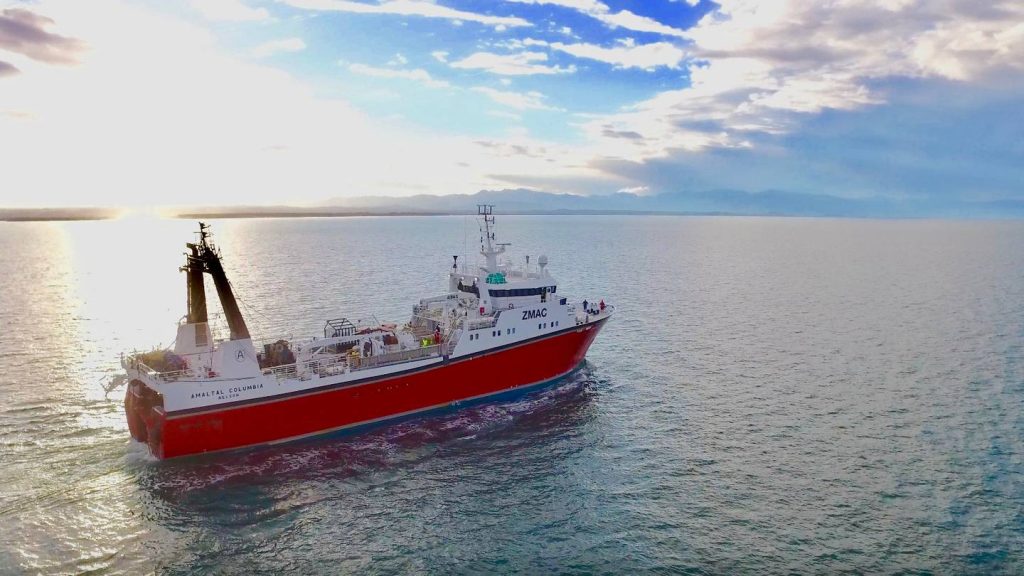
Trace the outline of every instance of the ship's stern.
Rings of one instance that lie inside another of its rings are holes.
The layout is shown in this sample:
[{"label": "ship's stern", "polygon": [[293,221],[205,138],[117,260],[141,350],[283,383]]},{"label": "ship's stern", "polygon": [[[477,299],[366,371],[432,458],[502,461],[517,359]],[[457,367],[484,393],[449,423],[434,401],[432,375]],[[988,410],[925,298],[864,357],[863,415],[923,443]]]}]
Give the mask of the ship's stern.
[{"label": "ship's stern", "polygon": [[152,386],[147,383],[148,378],[142,370],[126,365],[129,383],[126,390],[124,405],[127,423],[132,438],[139,442],[147,444],[152,454],[159,458],[163,458],[163,447],[164,407],[163,396]]}]

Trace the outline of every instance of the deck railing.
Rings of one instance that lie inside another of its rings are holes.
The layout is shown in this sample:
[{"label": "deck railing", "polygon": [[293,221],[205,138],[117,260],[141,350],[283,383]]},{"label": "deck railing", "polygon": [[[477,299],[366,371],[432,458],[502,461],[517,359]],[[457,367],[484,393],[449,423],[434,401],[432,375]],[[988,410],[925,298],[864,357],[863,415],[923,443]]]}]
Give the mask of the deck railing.
[{"label": "deck railing", "polygon": [[136,359],[129,359],[129,365],[134,367],[145,376],[160,380],[169,382],[176,381],[184,377],[193,377],[194,373],[191,369],[187,369],[172,371],[160,372],[147,365],[140,360]]},{"label": "deck railing", "polygon": [[[387,353],[368,357],[353,356],[346,353],[320,356],[304,362],[287,364],[263,369],[261,374],[281,380],[298,379],[307,380],[316,375],[321,377],[332,376],[346,372],[386,366],[398,363],[439,356],[444,353],[445,346],[440,344]],[[145,376],[164,382],[173,382],[184,379],[195,379],[198,375],[191,369],[162,372],[158,371],[136,358],[127,358],[127,366],[136,369]]]}]

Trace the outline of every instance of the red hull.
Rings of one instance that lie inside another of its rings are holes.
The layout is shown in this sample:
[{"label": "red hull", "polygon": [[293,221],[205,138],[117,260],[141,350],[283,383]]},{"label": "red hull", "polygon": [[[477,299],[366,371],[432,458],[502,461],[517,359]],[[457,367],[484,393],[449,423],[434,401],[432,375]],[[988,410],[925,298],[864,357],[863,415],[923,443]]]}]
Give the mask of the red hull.
[{"label": "red hull", "polygon": [[[277,399],[272,398],[229,408],[165,415],[159,401],[138,401],[149,389],[136,382],[129,387],[126,407],[133,436],[140,441],[147,441],[153,454],[161,459],[289,440],[375,422],[542,383],[565,375],[579,365],[603,324],[599,322],[554,335],[413,372],[373,381]],[[135,432],[144,426],[145,434]]]}]

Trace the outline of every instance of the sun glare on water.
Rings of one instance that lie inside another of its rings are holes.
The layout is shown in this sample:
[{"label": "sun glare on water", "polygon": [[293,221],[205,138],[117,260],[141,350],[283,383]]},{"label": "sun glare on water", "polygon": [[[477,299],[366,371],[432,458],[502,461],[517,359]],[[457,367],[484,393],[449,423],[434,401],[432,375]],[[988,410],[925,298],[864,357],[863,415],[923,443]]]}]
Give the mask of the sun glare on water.
[{"label": "sun glare on water", "polygon": [[191,239],[191,222],[161,218],[151,212],[132,212],[114,220],[65,223],[55,230],[63,240],[54,244],[64,253],[53,255],[52,261],[68,268],[68,297],[76,323],[88,365],[99,367],[116,366],[117,357],[108,358],[111,350],[131,351],[169,345],[174,336],[174,324],[184,313],[184,279],[178,270],[182,263],[183,242]]}]

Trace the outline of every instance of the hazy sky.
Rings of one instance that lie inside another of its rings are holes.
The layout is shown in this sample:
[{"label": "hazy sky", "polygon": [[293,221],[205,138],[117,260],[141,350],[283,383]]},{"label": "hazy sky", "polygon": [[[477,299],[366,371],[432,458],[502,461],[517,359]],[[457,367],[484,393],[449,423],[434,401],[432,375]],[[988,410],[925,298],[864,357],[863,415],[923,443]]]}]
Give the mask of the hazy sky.
[{"label": "hazy sky", "polygon": [[722,188],[946,200],[1024,199],[1024,0],[723,0],[715,4],[704,0],[195,0],[190,2],[93,0],[0,2],[0,205],[301,204],[347,195],[445,193],[516,187],[575,193],[698,191]]}]

